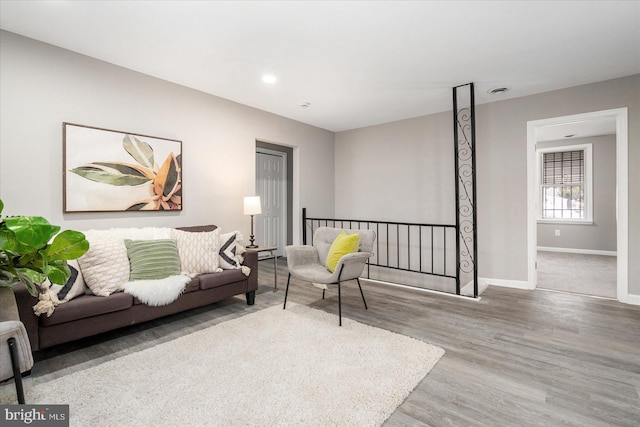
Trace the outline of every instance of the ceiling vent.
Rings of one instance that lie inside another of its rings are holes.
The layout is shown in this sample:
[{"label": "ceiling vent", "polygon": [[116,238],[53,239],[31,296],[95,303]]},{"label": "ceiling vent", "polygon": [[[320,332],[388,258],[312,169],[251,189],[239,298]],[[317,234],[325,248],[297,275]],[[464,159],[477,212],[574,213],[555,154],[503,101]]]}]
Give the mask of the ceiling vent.
[{"label": "ceiling vent", "polygon": [[507,87],[495,87],[497,88],[492,88],[487,91],[489,94],[494,95],[501,95],[509,91],[510,89]]}]

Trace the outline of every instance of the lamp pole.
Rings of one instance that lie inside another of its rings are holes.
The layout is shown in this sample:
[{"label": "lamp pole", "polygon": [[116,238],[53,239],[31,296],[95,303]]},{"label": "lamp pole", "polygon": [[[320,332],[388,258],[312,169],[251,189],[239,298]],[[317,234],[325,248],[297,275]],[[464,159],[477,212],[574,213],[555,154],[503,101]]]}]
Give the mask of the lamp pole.
[{"label": "lamp pole", "polygon": [[246,247],[249,248],[257,248],[258,246],[259,245],[255,245],[254,226],[254,215],[252,214],[250,215],[251,221],[251,225],[250,244]]}]

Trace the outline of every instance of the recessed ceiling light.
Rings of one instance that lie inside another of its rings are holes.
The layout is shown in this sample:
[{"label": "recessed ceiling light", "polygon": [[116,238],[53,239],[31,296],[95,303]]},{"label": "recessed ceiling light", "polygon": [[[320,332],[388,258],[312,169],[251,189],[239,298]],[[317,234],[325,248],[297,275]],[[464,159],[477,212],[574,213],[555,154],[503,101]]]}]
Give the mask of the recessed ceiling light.
[{"label": "recessed ceiling light", "polygon": [[310,106],[310,102],[308,101],[303,101],[300,103],[300,107],[305,108],[309,107]]},{"label": "recessed ceiling light", "polygon": [[263,75],[262,79],[264,83],[271,84],[272,84],[276,83],[277,79],[274,75],[268,74],[267,75]]},{"label": "recessed ceiling light", "polygon": [[492,95],[500,95],[505,93],[509,91],[510,89],[507,87],[496,87],[488,90],[487,92]]}]

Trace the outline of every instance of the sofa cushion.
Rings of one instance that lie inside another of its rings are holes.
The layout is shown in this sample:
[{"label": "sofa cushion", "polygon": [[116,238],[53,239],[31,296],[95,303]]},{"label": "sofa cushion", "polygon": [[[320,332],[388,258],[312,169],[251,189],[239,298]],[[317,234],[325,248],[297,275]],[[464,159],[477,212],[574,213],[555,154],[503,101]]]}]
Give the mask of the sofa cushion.
[{"label": "sofa cushion", "polygon": [[188,293],[196,291],[200,289],[200,282],[199,277],[195,277],[187,284],[183,293]]},{"label": "sofa cushion", "polygon": [[107,296],[120,289],[123,283],[129,280],[130,268],[124,241],[109,239],[95,239],[90,241],[90,246],[88,252],[78,259],[85,282],[93,294],[100,296]]},{"label": "sofa cushion", "polygon": [[184,231],[193,232],[206,232],[213,231],[218,228],[216,225],[205,225],[201,226],[194,226],[176,227],[175,229]]},{"label": "sofa cushion", "polygon": [[64,304],[58,306],[50,317],[42,316],[39,318],[42,326],[49,326],[68,322],[76,320],[127,309],[133,305],[133,297],[125,293],[116,293],[107,297],[103,297],[92,295],[86,295],[78,297]]},{"label": "sofa cushion", "polygon": [[172,231],[172,237],[176,239],[179,253],[182,272],[193,275],[203,273],[216,272],[219,268],[219,258],[218,253],[219,241],[219,229],[207,232],[199,232],[185,231],[176,229]]},{"label": "sofa cushion", "polygon": [[143,228],[113,228],[106,230],[88,230],[83,233],[90,244],[89,251],[78,260],[86,283],[93,294],[103,296],[107,296],[121,289],[122,285],[129,280],[130,270],[126,247],[124,243],[125,239],[140,240],[171,239],[171,228],[145,227]]},{"label": "sofa cushion", "polygon": [[225,270],[221,272],[204,274],[198,276],[200,283],[200,289],[204,290],[226,285],[232,283],[242,281],[247,279],[240,269],[231,269],[229,270]]},{"label": "sofa cushion", "polygon": [[85,294],[88,289],[85,283],[77,260],[69,260],[67,262],[71,273],[65,285],[56,285],[47,280],[47,284],[49,285],[49,289],[55,294],[61,303],[65,303],[74,298]]},{"label": "sofa cushion", "polygon": [[147,240],[133,240],[125,239],[125,243],[130,263],[130,281],[143,280],[163,279],[167,277],[180,274],[180,260],[178,256],[178,248],[175,240],[169,239]]},{"label": "sofa cushion", "polygon": [[229,233],[220,234],[219,239],[219,264],[222,269],[238,269],[242,267],[243,259],[243,255],[246,249],[239,243],[243,238],[239,231],[233,231]]}]

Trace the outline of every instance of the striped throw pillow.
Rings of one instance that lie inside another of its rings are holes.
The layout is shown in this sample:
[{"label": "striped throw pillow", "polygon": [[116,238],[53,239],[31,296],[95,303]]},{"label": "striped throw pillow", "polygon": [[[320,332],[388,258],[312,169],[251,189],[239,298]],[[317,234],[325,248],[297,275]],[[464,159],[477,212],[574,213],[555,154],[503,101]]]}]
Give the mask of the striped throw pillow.
[{"label": "striped throw pillow", "polygon": [[125,239],[125,243],[130,263],[130,281],[161,279],[174,275],[179,275],[181,270],[176,241],[171,239],[145,240],[133,240]]}]

